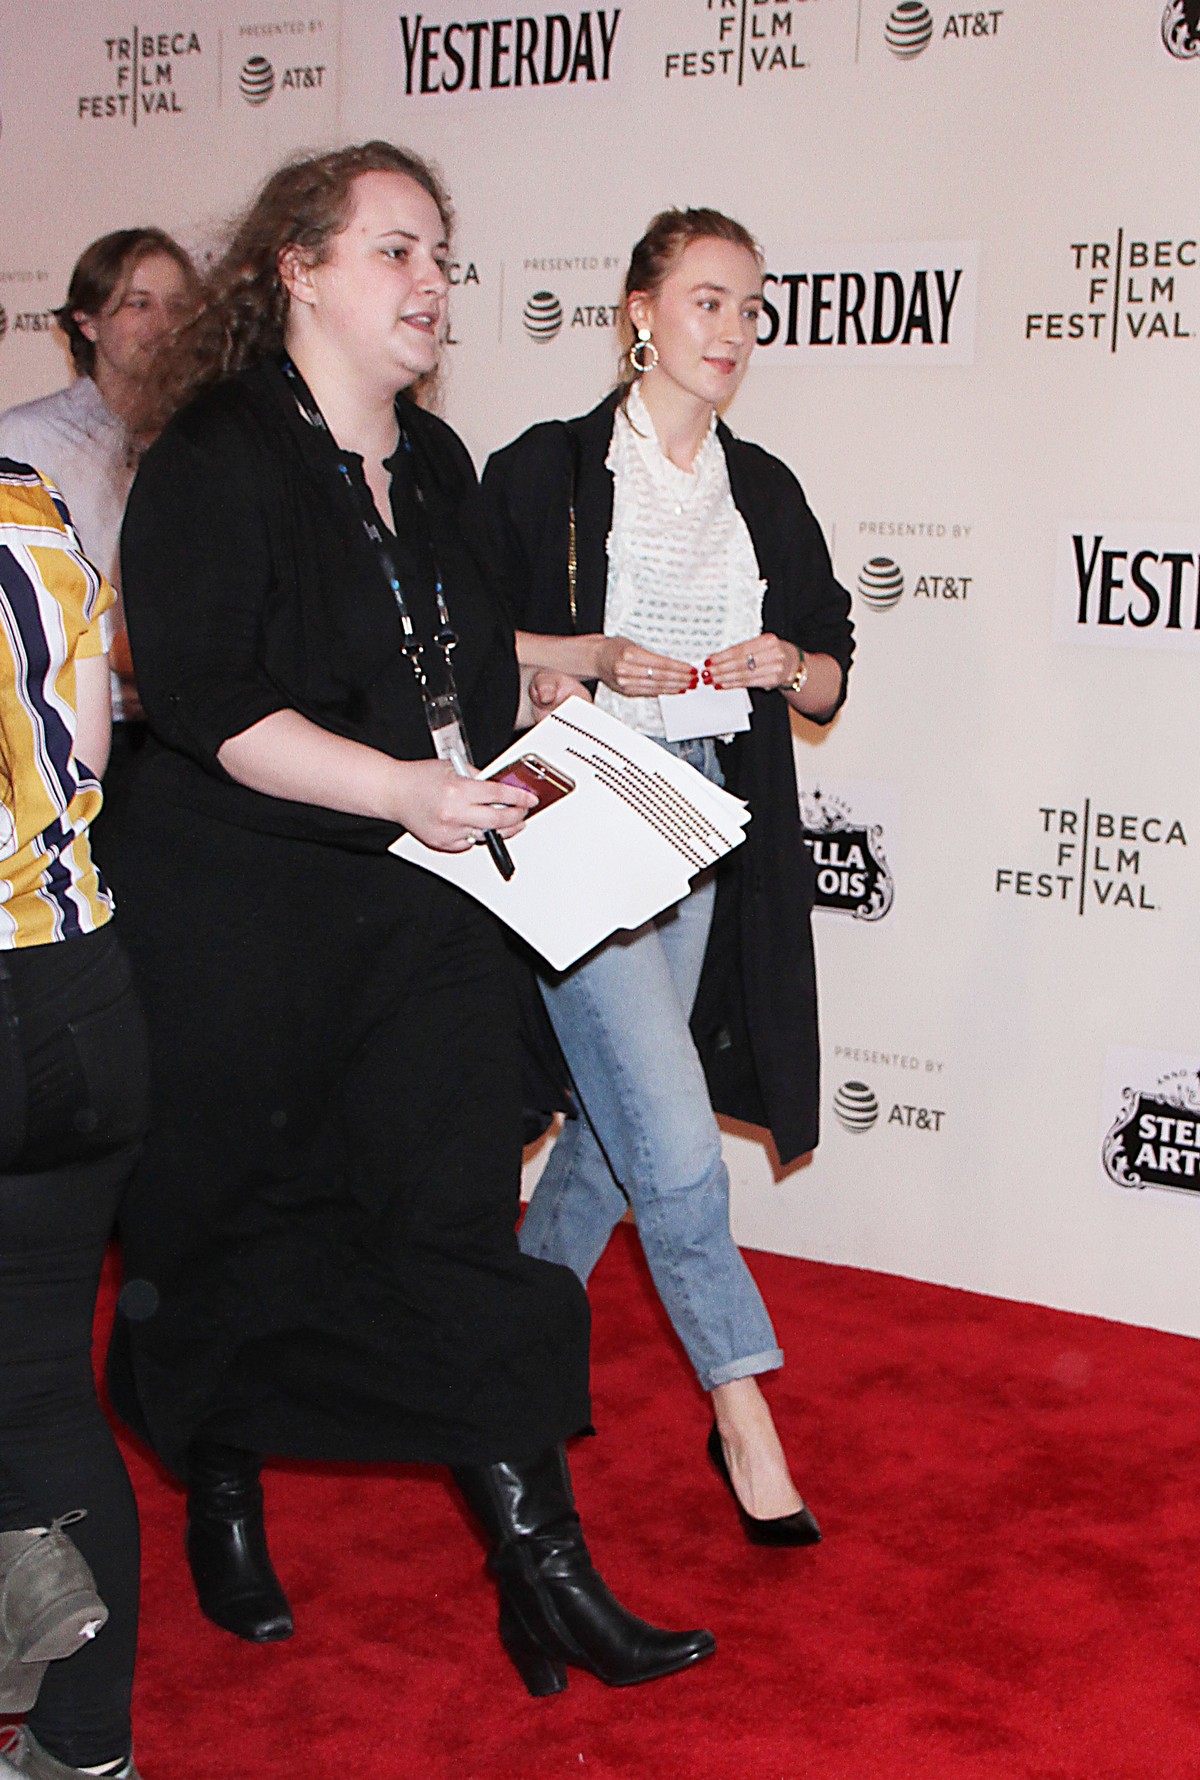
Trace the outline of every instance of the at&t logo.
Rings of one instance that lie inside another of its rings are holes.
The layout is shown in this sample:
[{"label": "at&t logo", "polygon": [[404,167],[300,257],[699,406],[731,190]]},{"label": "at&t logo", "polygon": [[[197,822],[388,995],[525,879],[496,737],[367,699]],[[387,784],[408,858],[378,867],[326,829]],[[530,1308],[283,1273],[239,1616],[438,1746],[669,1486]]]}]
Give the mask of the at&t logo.
[{"label": "at&t logo", "polygon": [[835,1116],[844,1129],[853,1134],[860,1134],[869,1130],[877,1123],[880,1109],[878,1100],[873,1090],[865,1083],[856,1080],[844,1082],[837,1090],[832,1101]]},{"label": "at&t logo", "polygon": [[53,331],[56,321],[55,311],[51,310],[25,311],[16,314],[12,324],[14,332],[48,333]]},{"label": "at&t logo", "polygon": [[619,310],[617,305],[600,303],[575,304],[571,307],[569,324],[562,300],[553,292],[543,289],[533,292],[522,312],[522,322],[529,337],[537,343],[544,344],[556,338],[566,324],[571,331],[579,329],[616,328]]},{"label": "at&t logo", "polygon": [[928,47],[933,35],[933,18],[928,8],[918,0],[902,0],[888,16],[885,31],[885,39],[890,50],[901,59],[909,59],[921,53]]},{"label": "at&t logo", "polygon": [[1200,0],[1168,0],[1162,16],[1161,31],[1163,44],[1173,57],[1184,60],[1200,57]]},{"label": "at&t logo", "polygon": [[[880,612],[892,610],[900,603],[906,591],[906,578],[900,565],[892,558],[880,555],[870,558],[860,569],[856,584],[858,596],[869,610]],[[973,575],[922,572],[916,576],[912,589],[912,598],[928,601],[966,602],[975,579]]]},{"label": "at&t logo", "polygon": [[[878,1122],[881,1111],[880,1103],[873,1089],[862,1080],[848,1080],[837,1089],[833,1098],[834,1115],[843,1129],[853,1135],[861,1135],[873,1129]],[[946,1116],[946,1110],[907,1103],[893,1103],[887,1117],[886,1125],[929,1134],[939,1133]]]},{"label": "at&t logo", "polygon": [[[260,53],[248,58],[241,70],[238,83],[242,96],[248,104],[257,107],[266,103],[272,96],[276,87],[276,73],[270,61]],[[284,69],[278,83],[280,93],[323,89],[326,66],[322,65],[303,65]]]},{"label": "at&t logo", "polygon": [[274,69],[268,59],[261,55],[254,55],[247,59],[242,68],[239,78],[239,87],[243,97],[248,103],[256,107],[265,103],[273,94],[275,83]]},{"label": "at&t logo", "polygon": [[860,597],[870,610],[885,611],[894,608],[902,599],[904,592],[904,577],[899,565],[888,557],[878,556],[869,560],[860,571],[857,581],[857,589]]},{"label": "at&t logo", "polygon": [[[887,17],[884,36],[888,49],[898,58],[907,61],[919,56],[929,47],[935,32],[934,16],[923,0],[900,0]],[[990,9],[981,11],[950,12],[939,33],[940,39],[953,39],[961,42],[969,38],[990,38],[998,35],[1003,9]]]},{"label": "at&t logo", "polygon": [[[0,341],[4,340],[10,330],[14,335],[21,333],[33,333],[40,334],[52,332],[56,324],[56,315],[54,309],[15,311],[11,317],[5,306],[0,303]],[[41,282],[46,275],[39,273],[36,281]]]},{"label": "at&t logo", "polygon": [[523,320],[526,331],[531,339],[540,344],[548,343],[558,335],[563,325],[564,314],[561,302],[555,293],[548,290],[538,290],[531,295],[523,309]]}]

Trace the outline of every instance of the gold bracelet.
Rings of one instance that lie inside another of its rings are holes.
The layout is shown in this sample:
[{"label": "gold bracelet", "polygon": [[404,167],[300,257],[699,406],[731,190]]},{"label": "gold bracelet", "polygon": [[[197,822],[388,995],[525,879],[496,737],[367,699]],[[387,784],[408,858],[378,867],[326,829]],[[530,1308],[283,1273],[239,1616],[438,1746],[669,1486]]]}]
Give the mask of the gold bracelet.
[{"label": "gold bracelet", "polygon": [[794,675],[787,681],[781,689],[785,691],[799,692],[806,683],[808,676],[808,667],[805,652],[799,651],[799,667]]}]

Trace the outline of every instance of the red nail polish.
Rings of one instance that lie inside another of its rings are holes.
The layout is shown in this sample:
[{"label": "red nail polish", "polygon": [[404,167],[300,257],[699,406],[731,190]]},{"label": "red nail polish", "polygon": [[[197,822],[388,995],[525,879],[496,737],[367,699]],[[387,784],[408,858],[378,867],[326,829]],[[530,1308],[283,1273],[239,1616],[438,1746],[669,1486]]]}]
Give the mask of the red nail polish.
[{"label": "red nail polish", "polygon": [[706,668],[711,666],[711,658],[705,658],[704,664],[703,664]]},{"label": "red nail polish", "polygon": [[711,685],[713,682],[713,678],[711,672],[706,667],[701,677],[704,683]]}]

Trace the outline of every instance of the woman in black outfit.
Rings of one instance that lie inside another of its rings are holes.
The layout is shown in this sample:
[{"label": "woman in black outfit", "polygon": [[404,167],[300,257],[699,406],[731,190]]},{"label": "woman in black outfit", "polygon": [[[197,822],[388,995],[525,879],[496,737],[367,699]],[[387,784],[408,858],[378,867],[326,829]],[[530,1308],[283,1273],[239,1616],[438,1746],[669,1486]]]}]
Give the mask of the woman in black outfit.
[{"label": "woman in black outfit", "polygon": [[220,1625],[253,1641],[286,1637],[293,1627],[263,1536],[259,1455],[448,1463],[491,1540],[504,1643],[532,1693],[559,1691],[570,1661],[620,1685],[668,1673],[713,1649],[708,1633],[663,1633],[625,1613],[592,1570],[574,1511],[562,1442],[589,1423],[587,1302],[569,1271],[521,1256],[515,1239],[521,1134],[510,981],[498,929],[469,899],[385,851],[403,829],[447,851],[518,832],[531,796],[457,773],[435,756],[418,681],[444,686],[454,628],[453,668],[474,756],[486,761],[524,721],[553,706],[575,683],[554,674],[519,678],[510,631],[473,557],[457,513],[475,478],[465,449],[448,427],[402,395],[433,374],[446,318],[449,204],[425,164],[382,142],[292,163],[268,180],[216,268],[213,303],[166,374],[184,407],[144,458],[123,532],[124,591],[141,692],[153,734],[114,859],[153,1040],[156,1118],[123,1225],[127,1279],[110,1365],[115,1404],[188,1486],[188,1551],[203,1610]]},{"label": "woman in black outfit", "polygon": [[143,1021],[112,917],[112,899],[90,855],[89,830],[102,802],[98,776],[107,762],[111,714],[100,622],[116,595],[84,555],[60,495],[34,468],[0,457],[0,1717],[26,1712],[24,1728],[0,1742],[0,1776],[69,1780],[83,1772],[135,1780],[130,1715],[138,1614],[139,1541],[136,1507],[123,1462],[97,1399],[92,1364],[92,1327],[101,1265],[146,1120],[148,1064]]}]

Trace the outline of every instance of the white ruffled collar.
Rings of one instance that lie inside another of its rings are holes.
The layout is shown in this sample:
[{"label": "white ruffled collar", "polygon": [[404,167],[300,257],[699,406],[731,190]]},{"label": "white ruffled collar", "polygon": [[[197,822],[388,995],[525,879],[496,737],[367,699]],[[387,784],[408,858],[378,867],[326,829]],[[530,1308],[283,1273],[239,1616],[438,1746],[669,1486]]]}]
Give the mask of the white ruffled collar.
[{"label": "white ruffled collar", "polygon": [[709,429],[690,469],[683,470],[667,456],[660,445],[652,418],[641,394],[639,385],[635,383],[630,390],[624,406],[617,409],[613,438],[614,452],[631,451],[662,490],[676,502],[686,502],[710,485],[714,468],[719,467],[722,455],[716,436],[716,413],[712,414]]}]

